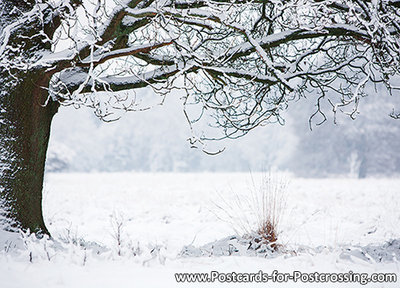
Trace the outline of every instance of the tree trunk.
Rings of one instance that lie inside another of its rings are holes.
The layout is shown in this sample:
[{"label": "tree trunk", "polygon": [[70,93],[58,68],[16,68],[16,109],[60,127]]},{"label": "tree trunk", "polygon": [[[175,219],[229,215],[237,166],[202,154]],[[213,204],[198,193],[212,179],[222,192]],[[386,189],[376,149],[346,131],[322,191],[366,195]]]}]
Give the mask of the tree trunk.
[{"label": "tree trunk", "polygon": [[6,222],[8,230],[18,228],[29,229],[33,232],[48,233],[43,219],[42,206],[42,193],[44,172],[46,153],[48,145],[51,121],[58,108],[58,103],[50,101],[45,106],[48,95],[47,91],[41,87],[48,87],[49,79],[43,71],[34,71],[19,77],[18,85],[8,85],[3,81],[8,78],[4,73],[0,73],[2,80],[0,103],[0,149],[1,153],[0,164],[0,198],[2,209],[2,222]]},{"label": "tree trunk", "polygon": [[361,143],[359,147],[359,158],[361,158],[360,167],[359,166],[358,177],[360,179],[362,179],[367,177],[368,167],[368,143],[367,138],[363,133],[361,136]]},{"label": "tree trunk", "polygon": [[[31,14],[30,18],[23,21],[18,18],[24,12],[31,11],[38,1],[32,0],[0,0],[0,37],[0,43],[7,44],[5,52],[0,57],[0,218],[0,222],[6,224],[3,228],[8,230],[29,229],[33,232],[48,233],[43,219],[42,206],[42,193],[45,161],[52,118],[57,111],[59,104],[48,99],[48,94],[47,90],[51,76],[51,72],[45,72],[44,68],[39,69],[29,68],[29,63],[33,62],[43,53],[51,50],[51,43],[45,40],[44,34],[51,39],[60,22],[59,16],[55,16],[51,7],[42,5],[43,11]],[[10,34],[4,38],[7,33],[3,33],[6,27],[14,27],[8,30]],[[18,23],[13,26],[6,25]],[[46,19],[46,24],[41,20]],[[27,65],[15,65],[18,63]]]}]

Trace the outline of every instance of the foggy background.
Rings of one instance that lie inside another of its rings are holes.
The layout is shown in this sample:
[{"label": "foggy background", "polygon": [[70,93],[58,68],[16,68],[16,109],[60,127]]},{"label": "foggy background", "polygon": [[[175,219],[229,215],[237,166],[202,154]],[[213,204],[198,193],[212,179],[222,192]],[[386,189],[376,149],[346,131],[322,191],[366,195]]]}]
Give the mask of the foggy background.
[{"label": "foggy background", "polygon": [[[157,106],[148,111],[126,113],[120,120],[110,123],[103,122],[96,117],[90,108],[61,107],[53,122],[46,171],[51,172],[106,172],[129,171],[154,172],[249,171],[266,171],[272,169],[283,170],[302,177],[346,176],[351,177],[386,176],[397,176],[400,171],[400,120],[394,120],[388,116],[393,110],[400,107],[399,100],[372,89],[370,95],[361,99],[357,119],[353,120],[339,112],[337,116],[337,124],[334,124],[333,114],[327,101],[321,103],[328,121],[320,125],[316,125],[323,119],[321,114],[313,118],[311,132],[308,120],[315,110],[316,96],[289,103],[289,109],[283,114],[285,125],[273,124],[258,128],[240,139],[210,143],[207,150],[216,151],[225,147],[225,151],[215,156],[207,155],[199,149],[192,149],[187,139],[191,136],[189,126],[184,116],[179,95],[169,95],[162,106]],[[151,90],[140,90],[143,97],[154,97]]]}]

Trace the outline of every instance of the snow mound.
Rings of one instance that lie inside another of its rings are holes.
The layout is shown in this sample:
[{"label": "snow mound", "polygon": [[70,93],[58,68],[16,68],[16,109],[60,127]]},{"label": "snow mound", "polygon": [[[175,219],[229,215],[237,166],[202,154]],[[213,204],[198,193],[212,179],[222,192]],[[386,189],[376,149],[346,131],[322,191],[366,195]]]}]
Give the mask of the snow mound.
[{"label": "snow mound", "polygon": [[363,247],[359,246],[353,247],[349,247],[344,250],[340,256],[343,259],[352,260],[352,256],[368,262],[382,262],[384,263],[400,261],[400,239],[396,239],[386,242],[382,245],[370,244]]},{"label": "snow mound", "polygon": [[272,258],[290,252],[281,247],[276,251],[269,245],[261,242],[257,236],[253,235],[241,237],[239,236],[233,235],[214,242],[211,242],[200,247],[196,247],[192,245],[185,246],[179,255],[182,257],[223,256],[248,256],[265,257]]},{"label": "snow mound", "polygon": [[[305,253],[312,255],[323,253],[327,251],[333,252],[335,250],[333,247],[319,246],[315,248],[302,245],[293,250],[288,250],[281,245],[275,252],[269,245],[258,243],[257,238],[251,237],[230,236],[220,240],[209,243],[200,247],[196,247],[192,245],[185,246],[179,256],[182,257],[209,257],[214,256],[218,257],[223,256],[252,256],[269,258],[273,258],[284,255],[285,257],[294,256]],[[379,262],[389,263],[390,262],[400,262],[400,238],[386,242],[382,245],[370,244],[366,246],[345,246],[339,247],[340,251],[340,259],[347,260],[353,262],[353,257],[370,263]]]}]

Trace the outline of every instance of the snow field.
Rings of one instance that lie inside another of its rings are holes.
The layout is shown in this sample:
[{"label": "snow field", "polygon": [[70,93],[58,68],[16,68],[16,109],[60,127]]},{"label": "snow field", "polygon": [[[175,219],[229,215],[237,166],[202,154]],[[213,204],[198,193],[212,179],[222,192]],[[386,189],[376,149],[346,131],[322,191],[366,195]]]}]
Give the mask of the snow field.
[{"label": "snow field", "polygon": [[[224,256],[218,257],[216,253],[201,257],[195,254],[184,257],[179,255],[184,247],[193,246],[200,251],[208,243],[218,241],[234,234],[238,227],[231,223],[238,220],[230,218],[218,207],[243,198],[243,214],[237,213],[237,217],[247,217],[250,223],[255,219],[245,204],[263,176],[259,173],[206,173],[192,174],[162,173],[93,173],[89,174],[49,174],[46,181],[44,203],[46,222],[56,242],[42,240],[38,241],[26,239],[28,248],[11,248],[0,253],[0,279],[3,287],[161,287],[229,287],[233,286],[256,287],[350,287],[398,287],[399,283],[370,283],[364,286],[357,283],[329,283],[317,284],[285,283],[233,284],[175,283],[174,272],[208,272],[215,270],[222,272],[246,272],[257,273],[260,269],[269,274],[274,270],[291,273],[295,270],[345,273],[349,271],[370,273],[379,272],[399,272],[400,247],[384,246],[387,241],[400,238],[400,205],[398,197],[400,179],[304,179],[285,177],[289,182],[286,194],[286,205],[280,227],[280,243],[284,244],[287,252],[275,257]],[[68,240],[79,244],[66,244],[58,239]],[[29,252],[33,252],[33,264],[29,260]],[[3,233],[2,239],[11,237]]]}]

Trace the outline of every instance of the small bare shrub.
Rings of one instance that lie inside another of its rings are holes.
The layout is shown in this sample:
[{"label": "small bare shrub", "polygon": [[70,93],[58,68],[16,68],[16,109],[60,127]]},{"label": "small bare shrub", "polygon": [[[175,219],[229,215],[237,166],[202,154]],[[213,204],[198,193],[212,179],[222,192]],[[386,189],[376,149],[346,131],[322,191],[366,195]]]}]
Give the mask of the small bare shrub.
[{"label": "small bare shrub", "polygon": [[122,213],[118,213],[114,211],[113,215],[111,217],[111,223],[113,231],[112,236],[114,238],[115,242],[116,251],[118,256],[122,256],[125,242],[123,234],[124,234],[124,228],[125,224],[124,217]]},{"label": "small bare shrub", "polygon": [[111,216],[111,223],[112,231],[111,235],[114,240],[114,244],[112,247],[113,255],[117,255],[119,257],[125,256],[126,257],[132,257],[139,256],[142,252],[138,242],[136,246],[130,239],[129,234],[125,231],[126,225],[126,221],[123,213],[115,211]]}]

